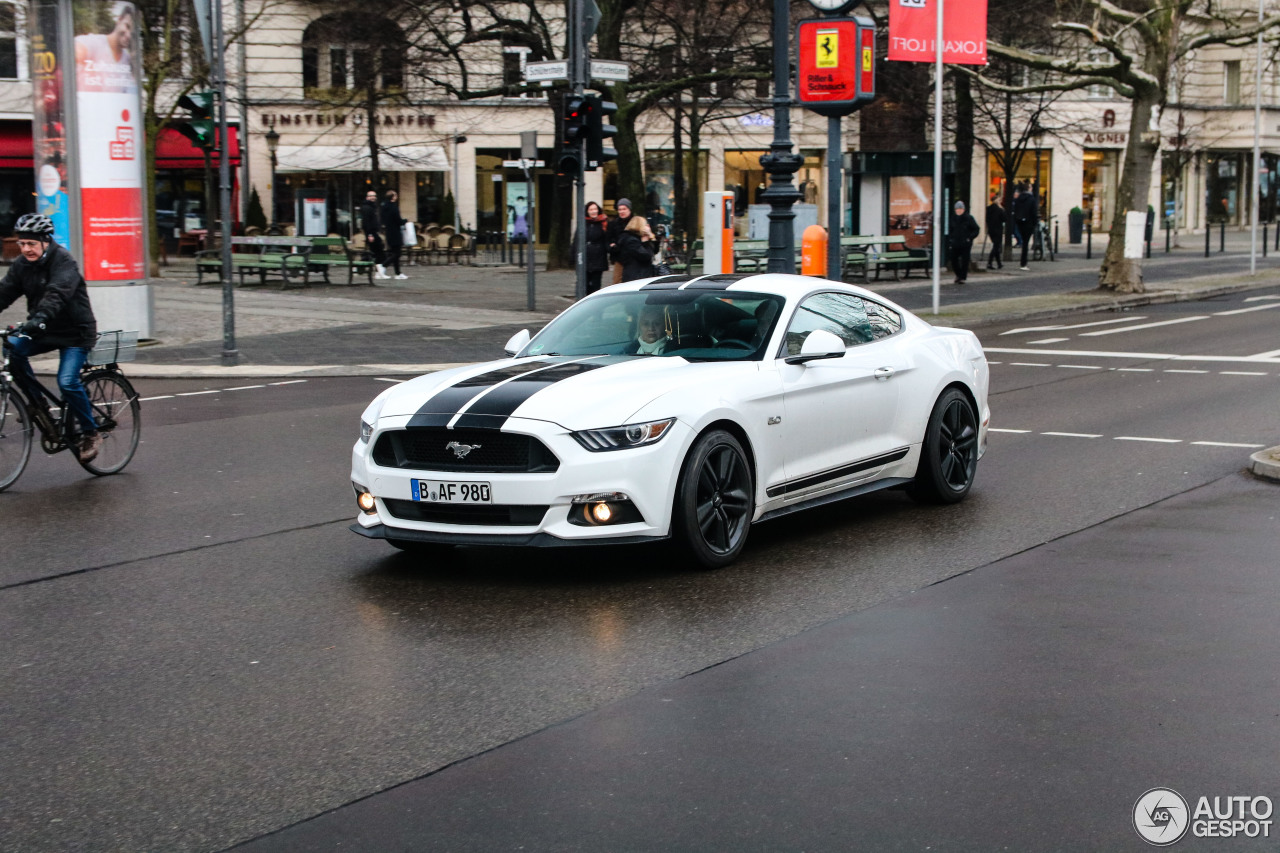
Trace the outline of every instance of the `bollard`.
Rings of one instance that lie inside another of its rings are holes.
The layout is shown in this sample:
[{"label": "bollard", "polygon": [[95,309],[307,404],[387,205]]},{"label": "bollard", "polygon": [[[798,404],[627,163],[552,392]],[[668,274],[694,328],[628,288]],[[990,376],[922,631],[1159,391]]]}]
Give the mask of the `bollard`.
[{"label": "bollard", "polygon": [[1206,258],[1210,257],[1211,223],[1206,223],[1205,236],[1205,242],[1204,257]]},{"label": "bollard", "polygon": [[1220,241],[1219,252],[1221,253],[1225,251],[1225,219],[1220,222]]},{"label": "bollard", "polygon": [[806,227],[802,235],[802,261],[801,274],[805,276],[828,277],[827,262],[827,254],[828,242],[826,229],[819,225],[814,224]]},{"label": "bollard", "polygon": [[1056,261],[1056,255],[1059,251],[1059,223],[1055,220],[1054,227],[1053,252]]},{"label": "bollard", "polygon": [[1168,254],[1171,248],[1171,220],[1166,220],[1166,238],[1165,253]]},{"label": "bollard", "polygon": [[1092,258],[1092,230],[1091,221],[1085,223],[1086,231],[1086,261]]},{"label": "bollard", "polygon": [[1145,258],[1150,260],[1151,256],[1151,248],[1152,242],[1149,238],[1145,242]]},{"label": "bollard", "polygon": [[1267,244],[1268,240],[1267,236],[1268,232],[1268,224],[1263,222],[1262,249],[1263,258],[1267,257]]}]

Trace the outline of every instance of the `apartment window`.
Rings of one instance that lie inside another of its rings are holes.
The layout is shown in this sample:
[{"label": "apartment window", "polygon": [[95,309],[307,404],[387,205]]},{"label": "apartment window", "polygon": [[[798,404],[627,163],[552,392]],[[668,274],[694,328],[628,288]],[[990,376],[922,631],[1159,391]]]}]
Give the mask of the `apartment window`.
[{"label": "apartment window", "polygon": [[302,81],[304,90],[343,90],[372,88],[379,91],[402,88],[404,84],[405,39],[398,27],[386,19],[351,13],[337,13],[320,18],[306,28],[302,42]]},{"label": "apartment window", "polygon": [[[772,80],[769,76],[754,80],[754,93],[756,98],[769,98],[772,94]],[[760,67],[772,70],[773,64],[772,49],[760,48],[755,51],[755,64]]]},{"label": "apartment window", "polygon": [[15,6],[9,3],[0,3],[0,78],[17,78],[19,65],[18,58],[17,18]]},{"label": "apartment window", "polygon": [[1240,82],[1241,72],[1241,64],[1239,60],[1223,62],[1224,78],[1224,103],[1230,105],[1240,104],[1241,100]]}]

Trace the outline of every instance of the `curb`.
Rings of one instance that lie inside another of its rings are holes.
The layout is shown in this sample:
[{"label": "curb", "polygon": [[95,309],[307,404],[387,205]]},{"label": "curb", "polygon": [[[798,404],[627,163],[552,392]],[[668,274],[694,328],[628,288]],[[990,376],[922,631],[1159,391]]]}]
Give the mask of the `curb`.
[{"label": "curb", "polygon": [[1250,456],[1251,464],[1249,470],[1256,476],[1273,481],[1280,482],[1280,445],[1256,452]]}]

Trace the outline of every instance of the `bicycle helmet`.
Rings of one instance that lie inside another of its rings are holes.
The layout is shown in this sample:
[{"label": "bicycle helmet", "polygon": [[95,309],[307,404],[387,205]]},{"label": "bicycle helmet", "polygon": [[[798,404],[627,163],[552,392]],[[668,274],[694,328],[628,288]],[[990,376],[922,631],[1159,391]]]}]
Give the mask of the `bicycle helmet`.
[{"label": "bicycle helmet", "polygon": [[46,242],[53,240],[54,225],[50,217],[42,214],[25,214],[18,219],[15,228],[15,235],[21,238],[36,239]]}]

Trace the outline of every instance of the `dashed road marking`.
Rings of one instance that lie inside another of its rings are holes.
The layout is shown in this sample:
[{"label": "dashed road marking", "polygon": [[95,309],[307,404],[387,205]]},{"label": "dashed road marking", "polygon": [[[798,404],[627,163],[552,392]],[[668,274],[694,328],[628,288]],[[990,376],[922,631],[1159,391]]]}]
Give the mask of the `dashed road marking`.
[{"label": "dashed road marking", "polygon": [[1092,439],[1100,438],[1104,437],[1100,434],[1088,434],[1069,432],[1042,432],[1041,435],[1060,437],[1066,437]]},{"label": "dashed road marking", "polygon": [[1182,440],[1153,437],[1129,436],[1117,436],[1114,440],[1123,441],[1133,441],[1170,444],[1182,443]]},{"label": "dashed road marking", "polygon": [[1064,342],[1070,340],[1067,338],[1057,337],[1059,338],[1049,338],[1031,341],[1026,342],[1030,345],[1048,344]]},{"label": "dashed road marking", "polygon": [[1036,363],[1016,362],[1012,362],[1011,365],[1014,366],[1041,367],[1049,367],[1053,365],[1046,363]]},{"label": "dashed road marking", "polygon": [[[1112,440],[1123,441],[1132,441],[1163,444],[1187,444],[1197,446],[1248,449],[1259,449],[1268,446],[1263,444],[1201,440],[1187,442],[1181,439],[1173,439],[1157,437],[1131,436],[1116,436]],[[989,433],[1015,434],[1020,435],[1033,434],[1041,436],[1093,439],[1106,438],[1100,434],[1092,434],[1050,431],[1036,432],[1032,430],[1007,428],[988,428]]]},{"label": "dashed road marking", "polygon": [[1265,372],[1247,371],[1220,371],[1221,375],[1252,376],[1268,376],[1269,374]]},{"label": "dashed road marking", "polygon": [[1166,369],[1162,372],[1170,373],[1189,374],[1206,374],[1210,371],[1201,369]]},{"label": "dashed road marking", "polygon": [[1259,449],[1266,446],[1262,444],[1254,444],[1211,441],[1194,441],[1189,444],[1201,446],[1229,447],[1233,448],[1254,449]]},{"label": "dashed road marking", "polygon": [[1217,312],[1212,316],[1229,316],[1253,312],[1275,308],[1280,308],[1280,303],[1274,303],[1270,304],[1260,305],[1244,308]]},{"label": "dashed road marking", "polygon": [[1185,323],[1208,319],[1210,315],[1198,315],[1194,316],[1154,322],[1120,328],[1081,333],[1079,337],[1091,337],[1108,335],[1147,329]]},{"label": "dashed road marking", "polygon": [[1146,319],[1145,315],[1128,317],[1077,324],[1065,324],[1035,327],[1026,327],[1009,330],[1001,333],[1001,335],[1009,335],[1023,333],[1049,331],[1063,331],[1075,329],[1134,322]]},{"label": "dashed road marking", "polygon": [[1057,367],[1067,369],[1094,370],[1102,370],[1103,368],[1099,366],[1091,365],[1058,364]]},{"label": "dashed road marking", "polygon": [[1155,372],[1153,368],[1116,368],[1116,372]]}]

